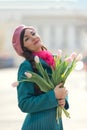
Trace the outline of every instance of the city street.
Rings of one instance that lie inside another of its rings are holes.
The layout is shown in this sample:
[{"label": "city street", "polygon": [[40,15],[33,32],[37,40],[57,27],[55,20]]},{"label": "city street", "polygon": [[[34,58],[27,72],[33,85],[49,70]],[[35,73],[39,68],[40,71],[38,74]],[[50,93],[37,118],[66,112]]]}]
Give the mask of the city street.
[{"label": "city street", "polygon": [[[69,92],[69,99],[70,107],[68,111],[69,111],[71,117],[69,120],[63,113],[63,118],[64,130],[87,130],[87,87],[87,78],[86,74],[87,72],[80,70],[82,71],[76,71],[72,72],[70,76],[68,78],[65,85]],[[18,107],[17,104],[17,99],[16,88],[13,88],[11,85],[15,80],[16,82],[17,68],[13,68],[11,69],[1,69],[0,72],[0,130],[21,130],[21,126],[23,121],[26,114],[21,112]]]}]

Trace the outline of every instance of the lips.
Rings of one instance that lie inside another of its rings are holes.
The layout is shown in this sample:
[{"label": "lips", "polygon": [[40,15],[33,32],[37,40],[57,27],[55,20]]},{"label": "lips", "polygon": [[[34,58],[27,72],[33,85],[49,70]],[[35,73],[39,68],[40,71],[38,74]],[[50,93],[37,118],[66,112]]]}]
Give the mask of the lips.
[{"label": "lips", "polygon": [[34,45],[38,43],[40,41],[38,39],[34,41]]}]

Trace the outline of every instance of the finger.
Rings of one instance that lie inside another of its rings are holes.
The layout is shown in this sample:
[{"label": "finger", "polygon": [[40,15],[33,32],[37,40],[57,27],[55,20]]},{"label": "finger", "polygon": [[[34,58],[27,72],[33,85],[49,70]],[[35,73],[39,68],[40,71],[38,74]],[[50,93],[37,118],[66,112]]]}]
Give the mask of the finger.
[{"label": "finger", "polygon": [[63,83],[61,83],[57,85],[59,86],[57,87],[61,87],[63,84]]}]

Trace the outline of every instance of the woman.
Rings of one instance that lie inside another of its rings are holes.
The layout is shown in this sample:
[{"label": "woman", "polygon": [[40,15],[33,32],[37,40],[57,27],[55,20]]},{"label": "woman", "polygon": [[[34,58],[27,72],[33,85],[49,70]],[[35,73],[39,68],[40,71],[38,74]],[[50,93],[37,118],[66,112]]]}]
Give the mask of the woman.
[{"label": "woman", "polygon": [[[60,86],[63,84],[61,83],[55,87],[55,89],[45,93],[41,91],[37,85],[31,82],[22,82],[18,85],[17,89],[18,99],[18,105],[22,112],[28,113],[25,119],[21,130],[63,130],[62,119],[60,118],[58,124],[57,122],[55,116],[56,118],[56,109],[58,106],[65,107],[67,110],[69,106],[66,98],[67,94],[67,91],[64,86],[64,88],[60,88]],[[18,80],[22,80],[25,72],[30,71],[34,71],[32,72],[38,73],[35,64],[34,58],[37,54],[38,55],[43,66],[47,71],[49,73],[51,73],[51,66],[54,66],[54,62],[52,54],[44,47],[39,35],[38,34],[34,28],[30,26],[28,27],[24,25],[19,25],[15,30],[13,34],[12,42],[14,48],[18,54],[19,55],[24,57],[25,59],[21,64],[18,71]]]}]

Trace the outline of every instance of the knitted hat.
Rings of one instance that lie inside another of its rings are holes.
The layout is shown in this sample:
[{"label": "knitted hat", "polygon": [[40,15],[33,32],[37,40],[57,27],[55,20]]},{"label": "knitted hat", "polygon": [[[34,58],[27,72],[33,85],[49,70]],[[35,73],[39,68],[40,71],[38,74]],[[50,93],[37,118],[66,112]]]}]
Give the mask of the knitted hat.
[{"label": "knitted hat", "polygon": [[16,28],[13,34],[12,41],[13,46],[15,50],[18,54],[18,55],[22,56],[23,51],[21,47],[20,41],[20,37],[21,33],[23,30],[23,29],[27,29],[28,28],[34,30],[36,30],[34,28],[30,26],[20,25],[17,27]]}]

